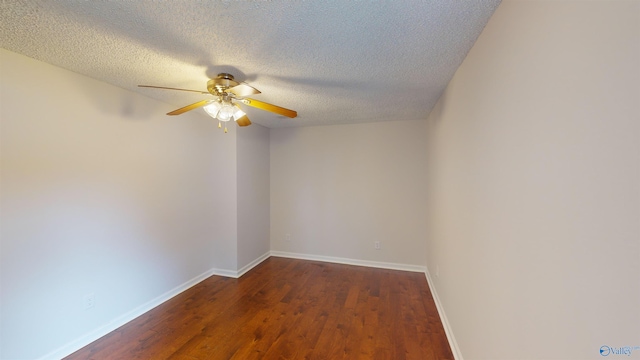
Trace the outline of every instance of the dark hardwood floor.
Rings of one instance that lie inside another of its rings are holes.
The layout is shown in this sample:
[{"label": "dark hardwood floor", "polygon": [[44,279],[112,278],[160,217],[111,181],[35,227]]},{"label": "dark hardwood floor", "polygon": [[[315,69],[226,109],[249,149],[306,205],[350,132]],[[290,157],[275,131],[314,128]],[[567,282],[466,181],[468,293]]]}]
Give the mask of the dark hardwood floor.
[{"label": "dark hardwood floor", "polygon": [[310,261],[271,257],[238,279],[213,276],[73,354],[65,359],[357,359],[453,359],[447,340],[424,274]]}]

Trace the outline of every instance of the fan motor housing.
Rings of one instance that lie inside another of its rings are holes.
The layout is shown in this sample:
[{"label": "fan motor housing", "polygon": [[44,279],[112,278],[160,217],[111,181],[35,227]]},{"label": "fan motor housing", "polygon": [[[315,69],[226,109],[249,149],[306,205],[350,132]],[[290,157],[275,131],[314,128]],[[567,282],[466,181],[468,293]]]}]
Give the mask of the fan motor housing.
[{"label": "fan motor housing", "polygon": [[216,95],[220,95],[226,92],[227,89],[237,86],[239,83],[235,81],[233,75],[225,73],[221,73],[214,79],[212,79],[207,82],[207,89],[211,94]]}]

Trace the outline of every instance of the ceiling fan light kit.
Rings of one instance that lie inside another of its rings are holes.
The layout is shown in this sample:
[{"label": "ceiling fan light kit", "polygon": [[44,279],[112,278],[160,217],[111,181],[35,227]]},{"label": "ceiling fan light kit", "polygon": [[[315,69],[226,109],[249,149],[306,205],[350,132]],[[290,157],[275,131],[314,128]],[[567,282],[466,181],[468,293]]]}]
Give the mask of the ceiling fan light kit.
[{"label": "ceiling fan light kit", "polygon": [[[281,115],[291,118],[297,117],[297,111],[284,108],[271,104],[252,99],[246,98],[244,96],[255,94],[260,94],[260,91],[245,83],[240,83],[234,80],[233,75],[225,73],[220,73],[217,77],[208,81],[207,86],[208,93],[203,91],[146,85],[137,85],[140,87],[195,92],[205,94],[211,94],[217,98],[214,100],[203,100],[186,106],[167,113],[167,115],[179,115],[188,111],[201,107],[211,117],[219,121],[218,127],[222,128],[221,123],[233,120],[240,126],[249,126],[251,122],[244,111],[240,107],[238,103],[242,103],[249,106]],[[227,132],[226,124],[223,131]]]},{"label": "ceiling fan light kit", "polygon": [[[218,100],[214,100],[207,104],[208,105],[203,106],[203,110],[210,116],[215,119],[219,120],[219,128],[222,128],[221,122],[227,122],[233,119],[236,122],[241,118],[246,116],[246,113],[240,108],[238,104],[232,104],[231,101]],[[244,125],[240,123],[237,125],[242,126],[246,126],[250,124],[250,121],[248,124]],[[228,131],[225,125],[225,133]]]}]

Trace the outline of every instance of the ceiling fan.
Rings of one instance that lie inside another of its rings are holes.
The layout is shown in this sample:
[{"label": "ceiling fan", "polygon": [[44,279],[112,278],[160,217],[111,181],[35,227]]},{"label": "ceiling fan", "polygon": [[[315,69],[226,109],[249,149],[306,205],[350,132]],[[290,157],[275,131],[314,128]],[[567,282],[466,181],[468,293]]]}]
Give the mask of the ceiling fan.
[{"label": "ceiling fan", "polygon": [[[194,109],[202,107],[213,118],[219,120],[219,127],[222,127],[221,123],[233,120],[240,126],[248,126],[252,123],[238,104],[241,103],[256,108],[268,111],[294,119],[297,115],[296,111],[245,97],[248,95],[260,94],[261,92],[248,84],[235,81],[233,75],[226,73],[219,73],[215,79],[210,79],[207,83],[207,92],[203,91],[146,85],[137,85],[140,87],[173,90],[193,92],[210,95],[214,95],[215,99],[208,99],[197,102],[169,112],[167,115],[178,115]],[[227,132],[226,124],[225,126],[225,132]]]}]

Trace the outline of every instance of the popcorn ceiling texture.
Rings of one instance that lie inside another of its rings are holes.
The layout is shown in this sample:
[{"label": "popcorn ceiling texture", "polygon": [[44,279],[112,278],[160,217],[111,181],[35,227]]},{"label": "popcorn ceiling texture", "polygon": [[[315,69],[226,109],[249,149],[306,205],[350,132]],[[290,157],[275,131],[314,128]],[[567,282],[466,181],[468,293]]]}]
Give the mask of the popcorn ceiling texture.
[{"label": "popcorn ceiling texture", "polygon": [[[172,104],[164,112],[204,99],[205,95],[165,90],[138,88],[139,84],[206,90],[206,81],[220,72],[228,72],[262,91],[254,98],[298,111],[298,118],[292,119],[244,106],[252,122],[269,127],[304,126],[383,121],[425,119],[501,0],[453,1],[448,0],[418,1],[229,1],[155,1],[3,0],[0,4],[0,47]],[[34,93],[45,97],[47,91],[55,91],[55,84],[34,84]]]}]

